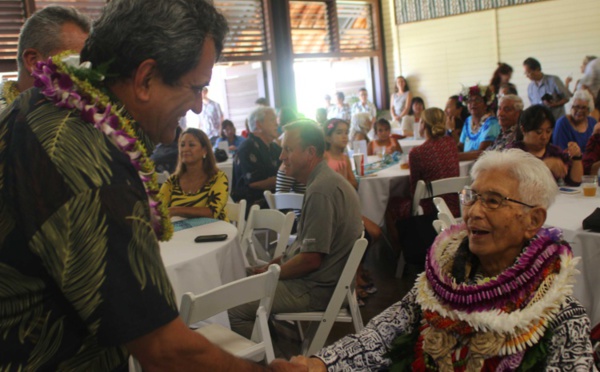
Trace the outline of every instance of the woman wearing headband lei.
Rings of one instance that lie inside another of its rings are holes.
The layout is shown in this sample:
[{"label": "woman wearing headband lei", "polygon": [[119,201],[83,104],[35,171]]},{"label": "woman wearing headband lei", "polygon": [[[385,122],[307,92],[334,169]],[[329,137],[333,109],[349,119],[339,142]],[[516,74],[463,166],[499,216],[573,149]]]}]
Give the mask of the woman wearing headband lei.
[{"label": "woman wearing headband lei", "polygon": [[492,144],[501,131],[501,128],[498,121],[490,107],[494,99],[494,93],[487,86],[475,85],[470,87],[464,87],[459,97],[460,101],[467,104],[470,115],[466,120],[460,138],[458,146],[462,154],[459,154],[459,160],[474,160],[487,148]]},{"label": "woman wearing headband lei", "polygon": [[556,371],[591,370],[593,361],[589,338],[590,324],[583,307],[571,296],[576,262],[567,243],[562,240],[560,231],[541,227],[546,219],[546,211],[557,192],[552,176],[543,163],[529,154],[519,150],[503,152],[485,152],[472,169],[473,184],[461,194],[465,223],[451,227],[439,235],[428,253],[425,272],[419,275],[413,288],[404,299],[373,319],[360,334],[348,336],[319,352],[311,359],[299,357],[292,360],[306,363],[313,371],[359,371],[389,369],[393,371]]}]

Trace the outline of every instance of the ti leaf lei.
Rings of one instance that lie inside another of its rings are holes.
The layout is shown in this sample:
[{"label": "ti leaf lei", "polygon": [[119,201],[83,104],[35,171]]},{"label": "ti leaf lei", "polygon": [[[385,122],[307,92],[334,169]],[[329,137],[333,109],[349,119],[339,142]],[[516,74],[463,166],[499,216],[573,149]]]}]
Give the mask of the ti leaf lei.
[{"label": "ti leaf lei", "polygon": [[172,237],[173,231],[173,226],[170,221],[168,211],[158,198],[158,185],[153,161],[148,157],[146,149],[141,140],[137,138],[132,121],[111,102],[107,94],[97,87],[104,80],[106,65],[93,70],[90,62],[79,63],[79,57],[75,55],[70,55],[66,52],[50,58],[45,62],[38,62],[33,72],[36,87],[40,88],[41,93],[54,103],[57,107],[78,110],[82,119],[91,124],[103,133],[116,145],[118,149],[129,157],[131,163],[137,171],[144,186],[147,195],[151,213],[151,225],[159,240],[166,241]]}]

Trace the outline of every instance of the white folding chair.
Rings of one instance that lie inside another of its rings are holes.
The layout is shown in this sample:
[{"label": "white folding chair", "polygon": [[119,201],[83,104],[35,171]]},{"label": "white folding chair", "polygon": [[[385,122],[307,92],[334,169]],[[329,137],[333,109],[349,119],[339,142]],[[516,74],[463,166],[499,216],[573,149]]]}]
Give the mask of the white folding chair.
[{"label": "white folding chair", "polygon": [[[303,203],[304,198],[304,194],[292,193],[276,193],[274,194],[267,190],[263,192],[270,209],[283,210],[288,210],[292,209],[297,216],[300,210],[301,211]],[[288,245],[291,245],[296,239],[296,235],[294,234],[289,236]]]},{"label": "white folding chair", "polygon": [[420,203],[421,199],[429,198],[452,193],[459,193],[463,188],[471,183],[471,179],[467,176],[462,177],[454,177],[437,180],[431,182],[431,191],[427,190],[426,182],[420,179],[417,183],[413,199],[412,214],[414,215],[418,215],[422,214],[422,210],[420,207]]},{"label": "white folding chair", "polygon": [[246,222],[246,201],[243,199],[236,203],[232,201],[228,201],[225,208],[227,216],[231,223],[237,227],[238,233],[238,239],[242,240],[241,239],[245,228]]},{"label": "white folding chair", "polygon": [[446,223],[439,219],[432,221],[432,224],[437,234],[438,234],[446,229],[448,226]]},{"label": "white folding chair", "polygon": [[[302,349],[301,353],[306,356],[312,355],[323,347],[331,330],[334,322],[353,322],[355,332],[360,332],[363,328],[363,322],[357,302],[354,284],[354,278],[359,264],[365,252],[368,243],[366,239],[360,238],[355,243],[351,251],[329,303],[325,311],[321,312],[281,313],[274,315],[275,320],[297,322],[299,331],[303,340]],[[303,321],[311,322],[305,335],[302,334],[302,329],[299,323]],[[345,299],[347,301],[349,310],[343,307]]]},{"label": "white folding chair", "polygon": [[219,324],[211,324],[200,328],[195,331],[203,335],[210,341],[235,356],[255,361],[260,361],[266,358],[268,364],[275,358],[268,325],[268,320],[280,272],[279,265],[270,265],[265,273],[252,276],[235,281],[202,294],[196,295],[188,292],[182,296],[180,315],[186,325],[190,325],[237,306],[254,301],[260,300],[253,332],[250,340]]},{"label": "white folding chair", "polygon": [[267,190],[263,192],[270,209],[274,209],[278,210],[287,209],[301,210],[304,197],[304,194],[292,193],[276,193],[274,194]]},{"label": "white folding chair", "polygon": [[[294,220],[294,214],[292,211],[285,214],[277,210],[267,209],[260,209],[255,205],[251,207],[240,245],[246,262],[246,266],[264,264],[268,263],[265,260],[259,259],[253,239],[255,230],[260,229],[267,229],[276,232],[278,236],[277,243],[270,258],[275,258],[282,255],[288,243]],[[265,252],[268,253],[270,247],[266,247]],[[255,261],[250,263],[248,259]]]},{"label": "white folding chair", "polygon": [[170,176],[168,171],[164,170],[166,171],[161,172],[157,172],[156,175],[157,179],[157,183],[161,185],[167,181],[169,177]]}]

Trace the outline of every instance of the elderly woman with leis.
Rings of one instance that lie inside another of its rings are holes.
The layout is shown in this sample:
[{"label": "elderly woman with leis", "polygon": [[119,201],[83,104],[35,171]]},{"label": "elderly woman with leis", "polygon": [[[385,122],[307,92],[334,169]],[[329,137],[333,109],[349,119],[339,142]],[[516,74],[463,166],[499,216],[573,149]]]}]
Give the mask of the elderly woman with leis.
[{"label": "elderly woman with leis", "polygon": [[470,172],[474,181],[470,188],[465,188],[460,196],[464,209],[464,223],[450,227],[438,236],[428,253],[425,272],[419,275],[413,288],[404,298],[373,319],[359,334],[347,336],[310,358],[298,357],[293,360],[306,363],[314,371],[368,371],[386,369],[397,371],[577,371],[594,369],[590,340],[590,323],[584,309],[571,295],[576,263],[570,248],[555,228],[541,228],[546,218],[546,212],[556,195],[557,188],[551,173],[541,160],[521,150],[514,149],[503,152],[484,152]]}]

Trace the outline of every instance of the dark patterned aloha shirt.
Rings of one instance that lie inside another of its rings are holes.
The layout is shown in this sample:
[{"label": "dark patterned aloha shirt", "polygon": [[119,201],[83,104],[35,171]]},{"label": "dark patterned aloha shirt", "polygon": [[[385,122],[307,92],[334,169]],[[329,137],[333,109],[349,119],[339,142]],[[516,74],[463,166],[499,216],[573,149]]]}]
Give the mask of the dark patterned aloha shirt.
[{"label": "dark patterned aloha shirt", "polygon": [[486,150],[490,151],[494,150],[499,151],[504,150],[508,146],[516,142],[517,126],[515,125],[504,131],[502,131],[491,146]]},{"label": "dark patterned aloha shirt", "polygon": [[583,157],[584,174],[590,174],[592,165],[600,160],[600,133],[596,133],[591,136],[586,145],[585,149],[585,153]]},{"label": "dark patterned aloha shirt", "polygon": [[228,199],[228,182],[227,177],[224,172],[218,171],[209,181],[204,184],[200,190],[192,194],[185,193],[181,188],[178,175],[173,175],[162,185],[159,196],[165,205],[169,207],[173,206],[182,207],[207,207],[213,212],[213,218],[223,220],[229,223],[225,209]]},{"label": "dark patterned aloha shirt", "polygon": [[[233,165],[233,179],[231,191],[232,199],[237,202],[242,199],[246,200],[248,208],[255,204],[261,204],[264,200],[263,190],[252,188],[248,185],[255,182],[264,180],[270,177],[275,177],[281,164],[279,157],[281,153],[281,147],[273,142],[267,145],[262,140],[250,133],[248,137],[240,146],[234,158]],[[266,203],[262,203],[262,207],[266,207]]]},{"label": "dark patterned aloha shirt", "polygon": [[52,370],[103,371],[126,370],[128,354],[123,344],[138,338],[175,319],[178,315],[171,286],[162,263],[157,239],[150,224],[150,211],[143,184],[128,158],[102,133],[81,119],[77,111],[57,108],[40,94],[36,87],[25,92],[16,100],[12,110],[0,113],[0,370]]}]

